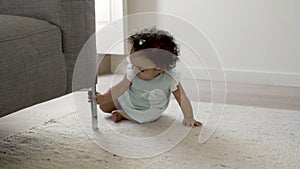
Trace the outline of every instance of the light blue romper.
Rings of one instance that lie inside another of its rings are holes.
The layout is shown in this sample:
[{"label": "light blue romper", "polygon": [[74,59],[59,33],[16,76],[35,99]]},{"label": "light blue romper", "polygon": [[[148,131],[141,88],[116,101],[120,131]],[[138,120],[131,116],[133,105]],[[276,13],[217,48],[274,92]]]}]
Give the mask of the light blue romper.
[{"label": "light blue romper", "polygon": [[127,79],[132,82],[130,86],[118,99],[121,107],[129,117],[136,121],[140,123],[144,123],[153,121],[159,118],[166,109],[169,103],[171,92],[176,91],[179,80],[179,73],[172,69],[172,70],[165,71],[159,75],[149,80],[145,80],[141,79],[136,75],[130,62],[126,74]]}]

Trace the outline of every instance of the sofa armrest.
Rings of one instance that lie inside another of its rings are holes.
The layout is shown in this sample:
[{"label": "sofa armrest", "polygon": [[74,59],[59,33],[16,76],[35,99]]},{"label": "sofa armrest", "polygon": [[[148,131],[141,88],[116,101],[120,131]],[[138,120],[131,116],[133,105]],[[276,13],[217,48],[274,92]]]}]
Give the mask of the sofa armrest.
[{"label": "sofa armrest", "polygon": [[94,0],[0,0],[0,14],[16,15],[30,17],[48,21],[48,22],[57,26],[61,29],[62,33],[62,46],[63,52],[66,58],[67,68],[68,82],[67,86],[68,86],[67,92],[71,92],[72,88],[72,77],[75,63],[78,55],[81,49],[84,44],[95,31],[95,13]]}]

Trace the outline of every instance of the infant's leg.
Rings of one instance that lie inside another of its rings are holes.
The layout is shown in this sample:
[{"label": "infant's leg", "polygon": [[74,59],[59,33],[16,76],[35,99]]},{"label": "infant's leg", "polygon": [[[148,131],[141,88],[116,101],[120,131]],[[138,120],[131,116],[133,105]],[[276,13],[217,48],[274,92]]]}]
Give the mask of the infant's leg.
[{"label": "infant's leg", "polygon": [[118,122],[124,119],[130,120],[132,121],[136,121],[134,120],[128,116],[126,112],[123,111],[118,101],[119,100],[113,100],[115,101],[108,102],[104,104],[100,104],[99,106],[102,111],[106,113],[110,113],[112,114],[112,118],[114,122]]},{"label": "infant's leg", "polygon": [[117,110],[118,105],[118,101],[116,100],[114,101],[112,101],[104,104],[100,104],[99,107],[102,111],[106,113],[110,113],[114,110]]},{"label": "infant's leg", "polygon": [[120,110],[120,108],[119,104],[117,100],[114,100],[116,101],[112,101],[104,104],[99,105],[100,109],[104,112],[107,113],[111,113],[112,115],[112,119],[114,122],[118,122],[124,119],[129,119],[125,117],[122,115],[124,114],[119,112],[123,110]]}]

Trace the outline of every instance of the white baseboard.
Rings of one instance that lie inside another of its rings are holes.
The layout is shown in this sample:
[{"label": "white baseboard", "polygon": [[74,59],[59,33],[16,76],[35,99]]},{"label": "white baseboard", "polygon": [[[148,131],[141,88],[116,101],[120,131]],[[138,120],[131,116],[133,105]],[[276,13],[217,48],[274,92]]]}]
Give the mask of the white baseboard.
[{"label": "white baseboard", "polygon": [[[183,78],[191,78],[200,79],[207,80],[224,81],[226,77],[227,82],[247,83],[254,84],[270,85],[277,86],[278,86],[300,87],[300,74],[294,73],[295,74],[289,73],[273,72],[253,71],[237,70],[231,69],[227,69],[223,72],[222,70],[218,69],[210,69],[206,70],[202,68],[196,67],[190,67],[189,66],[190,70],[184,67],[178,67],[179,71],[182,73],[181,76]],[[123,64],[125,65],[119,65],[119,70],[114,72],[117,73],[124,73],[125,70],[126,72],[126,66],[124,62]],[[115,70],[118,64],[114,64],[112,67],[112,70]],[[207,76],[209,72],[210,76]],[[119,63],[120,61],[116,62]]]},{"label": "white baseboard", "polygon": [[[227,82],[249,83],[252,84],[261,84],[266,85],[281,86],[300,87],[300,74],[296,74],[275,72],[263,72],[255,71],[233,70],[228,70],[228,69],[223,71],[218,69],[211,69],[205,70],[202,68],[194,67],[190,67],[190,71],[187,69],[180,69],[181,73],[182,71],[181,77],[184,78],[193,78],[193,77],[197,79],[210,80],[223,81],[226,79]],[[209,74],[211,76],[208,76],[208,72]],[[193,72],[193,76],[192,73],[191,72]]]}]

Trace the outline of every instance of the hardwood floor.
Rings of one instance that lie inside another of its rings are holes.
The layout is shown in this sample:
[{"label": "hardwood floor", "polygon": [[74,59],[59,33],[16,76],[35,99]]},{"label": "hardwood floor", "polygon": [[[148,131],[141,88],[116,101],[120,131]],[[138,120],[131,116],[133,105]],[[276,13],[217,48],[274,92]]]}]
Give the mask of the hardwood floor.
[{"label": "hardwood floor", "polygon": [[[226,82],[226,94],[224,88],[224,83],[220,82],[210,82],[206,80],[197,80],[197,82],[192,82],[194,80],[182,79],[182,83],[191,100],[197,101],[210,102],[212,99],[212,93],[213,95],[213,102],[220,103],[224,103],[224,98],[226,95],[226,104],[253,106],[262,107],[283,109],[300,110],[300,88],[295,87],[279,86],[273,86],[254,84],[248,84],[232,82]],[[195,88],[198,86],[200,92]]]}]

